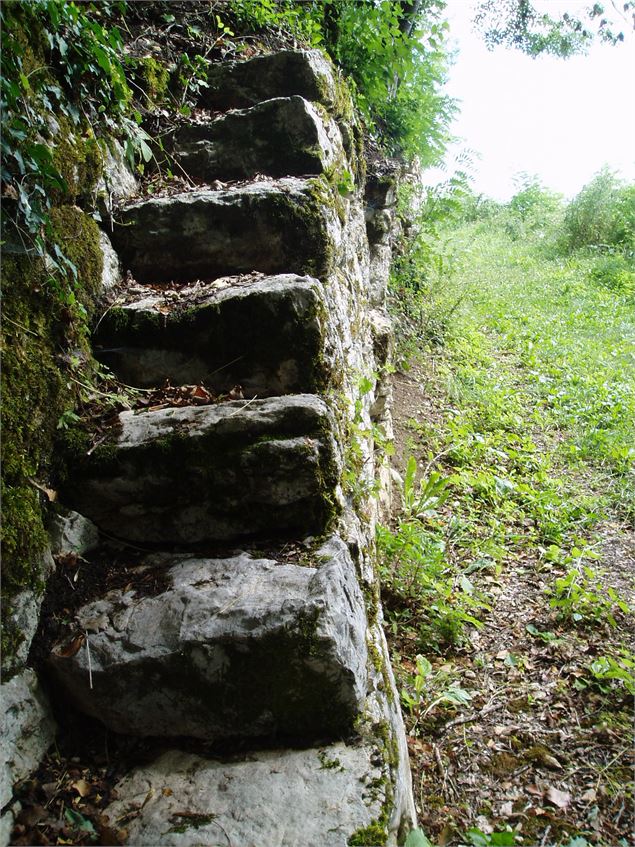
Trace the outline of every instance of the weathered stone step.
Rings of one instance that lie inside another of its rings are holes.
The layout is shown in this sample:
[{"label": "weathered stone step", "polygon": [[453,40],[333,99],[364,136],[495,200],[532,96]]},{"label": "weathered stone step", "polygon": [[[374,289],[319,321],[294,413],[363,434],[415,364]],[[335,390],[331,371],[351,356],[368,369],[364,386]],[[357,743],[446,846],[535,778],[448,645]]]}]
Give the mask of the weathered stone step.
[{"label": "weathered stone step", "polygon": [[242,62],[225,62],[212,65],[207,79],[208,87],[201,90],[199,103],[203,108],[218,109],[243,108],[272,98],[299,95],[308,100],[332,106],[335,98],[335,85],[332,67],[326,58],[318,51],[283,50],[274,54],[258,56]]},{"label": "weathered stone step", "polygon": [[217,392],[227,391],[237,384],[241,384],[247,397],[323,390],[327,374],[323,359],[324,339],[323,316],[325,311],[323,286],[315,279],[286,274],[264,278],[225,277],[208,284],[187,285],[178,291],[139,287],[135,299],[124,305],[111,308],[101,320],[94,337],[94,352],[127,384],[144,387],[161,385],[167,377],[174,385],[204,383]]},{"label": "weathered stone step", "polygon": [[207,123],[188,124],[180,128],[172,140],[174,156],[189,176],[207,181],[251,178],[259,173],[275,177],[290,175],[320,174],[343,155],[340,131],[331,122],[325,123],[315,107],[299,95],[268,100],[248,109],[232,111]]},{"label": "weathered stone step", "polygon": [[250,536],[322,532],[333,512],[338,473],[332,430],[332,417],[325,402],[309,394],[250,401],[237,401],[202,407],[172,408],[138,413],[122,412],[119,416],[120,428],[111,442],[99,443],[88,456],[86,450],[69,455],[67,477],[62,486],[63,501],[95,522],[100,529],[120,539],[147,544],[173,543],[185,545]]},{"label": "weathered stone step", "polygon": [[[138,768],[116,785],[118,799],[105,810],[113,827],[124,826],[128,833],[127,843],[147,847],[201,847],[239,847],[344,847],[348,844],[396,844],[394,836],[386,842],[378,823],[386,806],[390,806],[389,785],[377,748],[370,744],[357,746],[336,743],[325,747],[302,750],[274,750],[251,753],[243,760],[218,761],[175,750],[166,752],[150,764]],[[365,840],[351,841],[353,836],[365,832]],[[368,840],[372,831],[378,833],[377,840]]]},{"label": "weathered stone step", "polygon": [[291,177],[272,181],[258,181],[227,190],[202,190],[138,201],[121,209],[111,238],[124,267],[140,282],[186,281],[215,278],[223,275],[259,271],[265,273],[288,272],[320,276],[329,250],[328,218],[311,181]]},{"label": "weathered stone step", "polygon": [[147,566],[165,568],[168,587],[156,596],[137,596],[134,590],[119,589],[81,608],[77,614],[78,629],[87,634],[88,647],[69,656],[68,644],[77,633],[53,647],[48,665],[73,703],[117,732],[142,736],[186,736],[209,740],[234,737],[248,738],[282,735],[304,738],[333,737],[350,731],[366,699],[366,616],[353,562],[344,543],[335,536],[317,552],[317,566],[290,565],[242,554],[224,560],[158,554],[147,561]]}]

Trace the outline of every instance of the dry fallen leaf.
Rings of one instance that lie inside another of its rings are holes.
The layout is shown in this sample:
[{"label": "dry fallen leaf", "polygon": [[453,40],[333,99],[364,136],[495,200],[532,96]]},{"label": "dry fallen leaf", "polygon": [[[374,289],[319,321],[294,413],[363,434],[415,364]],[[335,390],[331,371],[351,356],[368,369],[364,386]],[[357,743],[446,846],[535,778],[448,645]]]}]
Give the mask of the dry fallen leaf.
[{"label": "dry fallen leaf", "polygon": [[567,808],[571,801],[571,796],[568,792],[562,791],[552,786],[547,789],[546,796],[547,800],[557,807],[563,810]]},{"label": "dry fallen leaf", "polygon": [[90,794],[92,787],[87,781],[83,779],[79,779],[71,784],[73,788],[77,791],[82,798],[87,796]]},{"label": "dry fallen leaf", "polygon": [[58,494],[56,490],[47,487],[42,485],[33,479],[29,479],[29,482],[40,491],[45,494],[49,502],[54,502],[57,498]]},{"label": "dry fallen leaf", "polygon": [[81,633],[72,638],[65,646],[61,647],[55,648],[56,655],[65,658],[69,658],[75,656],[81,648],[85,640],[85,635]]},{"label": "dry fallen leaf", "polygon": [[557,769],[559,770],[563,768],[563,766],[555,757],[545,751],[540,757],[540,762],[546,767],[552,769]]}]

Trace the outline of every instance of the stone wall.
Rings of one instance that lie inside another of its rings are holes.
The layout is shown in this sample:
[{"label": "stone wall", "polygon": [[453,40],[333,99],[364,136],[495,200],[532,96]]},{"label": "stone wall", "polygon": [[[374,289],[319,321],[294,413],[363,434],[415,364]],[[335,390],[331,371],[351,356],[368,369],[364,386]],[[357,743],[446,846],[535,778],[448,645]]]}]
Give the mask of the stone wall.
[{"label": "stone wall", "polygon": [[[95,432],[75,432],[59,459],[61,500],[74,510],[56,518],[56,548],[85,553],[100,541],[102,561],[114,541],[155,550],[137,562],[134,580],[84,600],[55,638],[44,666],[51,697],[67,696],[78,708],[116,732],[170,740],[171,749],[122,778],[107,813],[114,827],[126,820],[126,844],[354,845],[402,843],[415,819],[404,730],[382,627],[374,553],[375,519],[388,500],[388,473],[373,436],[378,427],[390,438],[390,399],[382,371],[390,356],[390,326],[384,311],[396,174],[384,167],[367,176],[351,100],[330,64],[317,52],[286,51],[213,68],[196,123],[181,127],[170,143],[173,156],[198,183],[196,188],[118,203],[105,264],[127,271],[94,334],[94,353],[125,382],[136,386],[187,385],[191,402],[127,410]],[[51,740],[51,722],[32,670],[2,688],[8,709],[28,735],[39,721],[38,742],[25,754],[17,731],[6,779],[20,780],[33,768]],[[224,757],[187,753],[176,737],[223,745]],[[33,708],[18,707],[14,687],[28,686]],[[170,824],[186,808],[197,826]],[[149,595],[137,587],[150,573],[158,587]],[[225,755],[234,739],[237,753]]]}]

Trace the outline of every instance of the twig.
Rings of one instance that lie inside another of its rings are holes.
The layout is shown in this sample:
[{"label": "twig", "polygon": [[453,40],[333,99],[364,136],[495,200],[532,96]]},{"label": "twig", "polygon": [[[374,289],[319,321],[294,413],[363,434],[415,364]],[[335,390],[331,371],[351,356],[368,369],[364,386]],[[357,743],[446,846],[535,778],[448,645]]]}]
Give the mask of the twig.
[{"label": "twig", "polygon": [[210,372],[209,376],[212,376],[244,358],[244,354],[239,356],[227,363],[221,366],[214,371]]},{"label": "twig", "polygon": [[551,825],[549,824],[546,829],[542,839],[540,843],[540,847],[546,847],[547,843],[547,840],[551,829]]},{"label": "twig", "polygon": [[20,329],[36,338],[41,338],[38,334],[19,323],[11,319],[4,315],[2,319],[6,321]]},{"label": "twig", "polygon": [[105,538],[117,543],[122,546],[145,553],[149,553],[153,552],[153,548],[147,547],[141,547],[137,545],[133,544],[107,532],[100,528],[99,534]]},{"label": "twig", "polygon": [[[70,375],[70,380],[78,385],[83,388],[95,394],[97,394],[111,400],[115,399],[115,395],[111,392],[110,393],[104,392],[94,387],[82,382],[71,376]],[[121,399],[117,397],[116,399]]]},{"label": "twig", "polygon": [[89,682],[89,686],[91,690],[93,689],[92,666],[90,650],[89,643],[89,636],[87,630],[84,630],[86,647],[88,664]]},{"label": "twig", "polygon": [[618,827],[625,810],[625,801],[623,800],[621,804],[621,806],[617,816],[614,820],[614,824],[616,828]]},{"label": "twig", "polygon": [[630,747],[626,747],[619,751],[599,772],[598,781],[596,785],[596,790],[599,785],[601,777],[613,764],[625,754],[629,752]]},{"label": "twig", "polygon": [[427,464],[422,473],[422,477],[426,477],[431,469],[441,457],[445,455],[455,448],[453,444],[439,453],[430,460]]},{"label": "twig", "polygon": [[257,395],[254,396],[254,397],[249,400],[242,406],[238,409],[231,413],[228,417],[231,417],[241,412],[257,399]]},{"label": "twig", "polygon": [[94,443],[92,447],[87,450],[86,455],[89,456],[93,453],[96,448],[107,439],[107,435],[108,434],[104,435]]},{"label": "twig", "polygon": [[101,323],[104,318],[112,309],[125,303],[125,299],[118,297],[115,301],[108,306],[99,319],[93,331],[93,335],[97,331]]},{"label": "twig", "polygon": [[433,751],[435,759],[439,772],[439,773],[443,780],[443,783],[445,783],[447,779],[446,771],[443,765],[440,751],[438,745],[433,744]]},{"label": "twig", "polygon": [[443,733],[454,727],[474,721],[490,713],[499,709],[503,706],[503,703],[498,703],[484,708],[480,711],[475,713],[454,719],[446,724],[440,731]]}]

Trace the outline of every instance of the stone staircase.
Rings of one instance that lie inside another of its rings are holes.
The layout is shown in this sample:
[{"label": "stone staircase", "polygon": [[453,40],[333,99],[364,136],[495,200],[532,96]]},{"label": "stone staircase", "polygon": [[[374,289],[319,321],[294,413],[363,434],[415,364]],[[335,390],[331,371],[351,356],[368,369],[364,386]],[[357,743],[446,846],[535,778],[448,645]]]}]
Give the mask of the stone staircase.
[{"label": "stone staircase", "polygon": [[[222,186],[133,201],[119,211],[112,241],[130,280],[118,304],[106,313],[95,334],[95,352],[126,383],[141,387],[203,383],[221,395],[240,384],[240,400],[122,413],[106,436],[72,456],[61,499],[110,537],[153,550],[138,567],[163,574],[158,593],[144,595],[128,584],[77,609],[75,624],[86,638],[86,649],[69,649],[72,633],[54,645],[48,662],[52,680],[79,708],[117,732],[139,736],[237,742],[242,754],[215,759],[175,748],[123,778],[108,814],[114,828],[126,828],[128,844],[266,847],[299,845],[396,844],[415,823],[405,738],[381,626],[372,561],[373,505],[341,487],[346,466],[362,489],[376,477],[371,433],[373,417],[387,412],[377,375],[387,351],[376,320],[381,303],[369,285],[371,264],[350,103],[327,62],[318,53],[287,52],[214,67],[200,106],[213,111],[175,133],[172,150],[186,172],[207,184],[222,180]],[[351,469],[346,444],[356,442],[357,464]],[[279,553],[291,541],[292,556]]]}]

